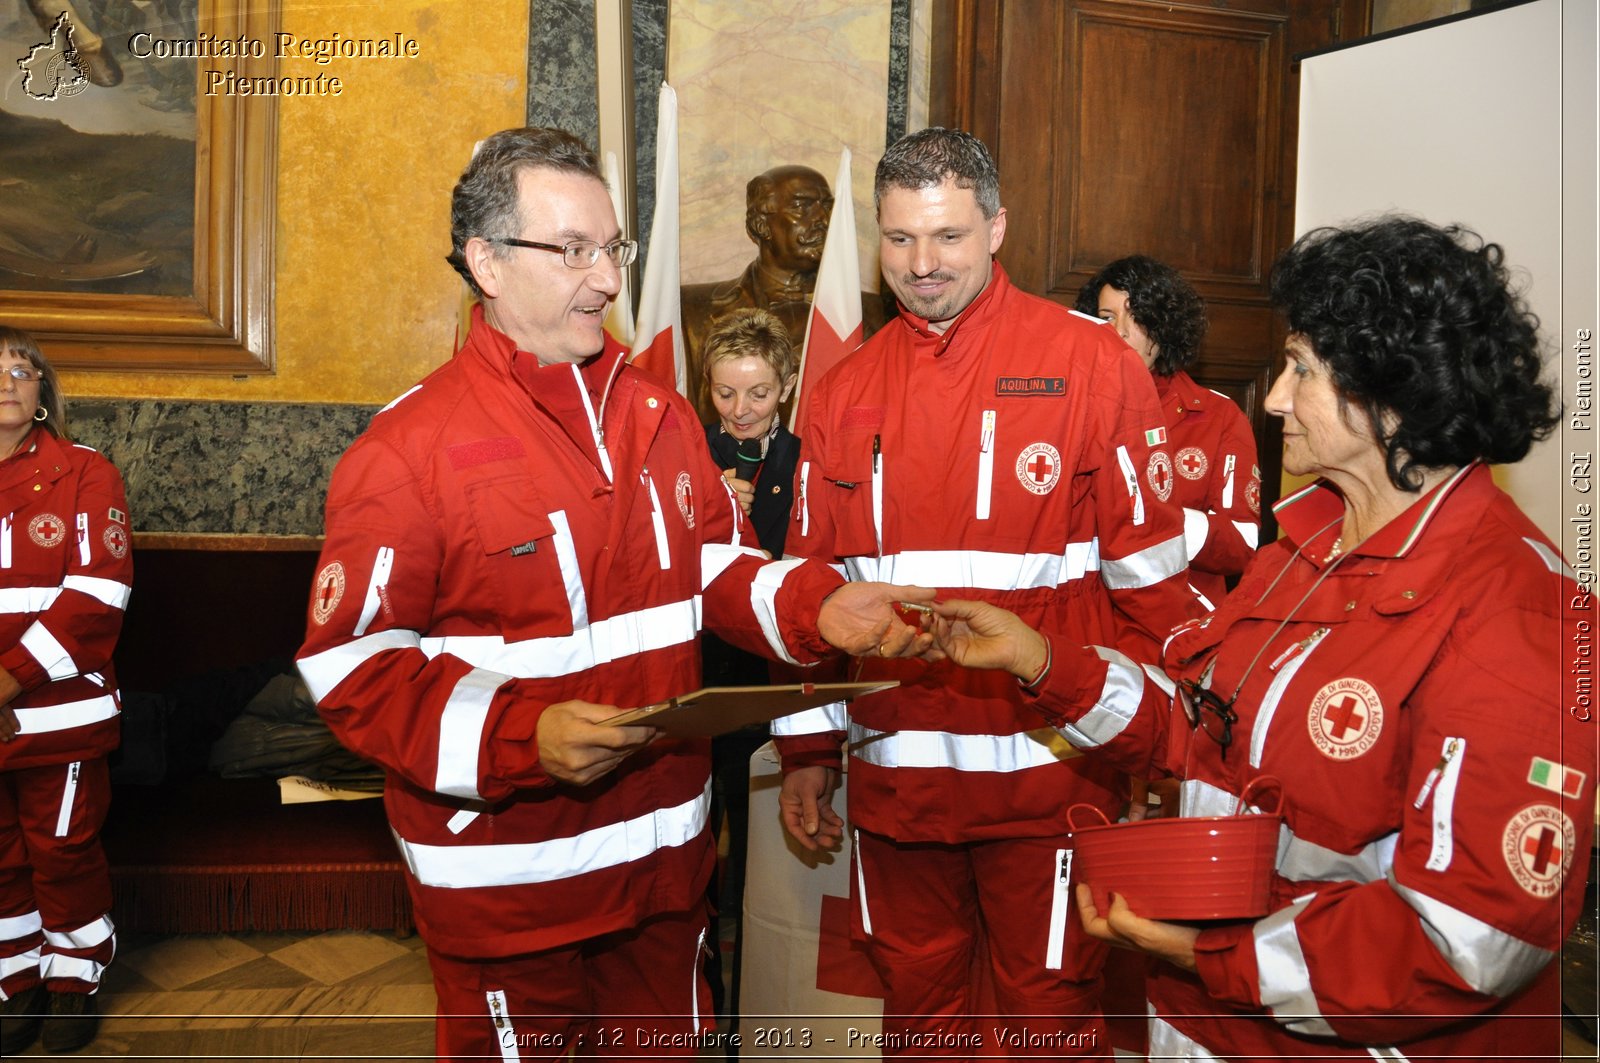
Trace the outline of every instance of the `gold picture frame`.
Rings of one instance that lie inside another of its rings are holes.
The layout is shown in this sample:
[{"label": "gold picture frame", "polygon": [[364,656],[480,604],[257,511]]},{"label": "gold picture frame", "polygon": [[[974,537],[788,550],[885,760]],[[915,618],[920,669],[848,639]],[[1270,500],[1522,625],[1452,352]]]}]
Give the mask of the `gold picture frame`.
[{"label": "gold picture frame", "polygon": [[272,310],[276,183],[277,99],[275,95],[205,94],[208,71],[232,71],[240,78],[276,78],[277,63],[270,45],[281,25],[280,0],[200,0],[200,27],[214,39],[244,39],[269,43],[262,57],[196,58],[193,284],[186,295],[115,294],[7,289],[0,273],[0,320],[29,331],[45,344],[55,366],[66,369],[234,374],[271,372],[275,366]]}]

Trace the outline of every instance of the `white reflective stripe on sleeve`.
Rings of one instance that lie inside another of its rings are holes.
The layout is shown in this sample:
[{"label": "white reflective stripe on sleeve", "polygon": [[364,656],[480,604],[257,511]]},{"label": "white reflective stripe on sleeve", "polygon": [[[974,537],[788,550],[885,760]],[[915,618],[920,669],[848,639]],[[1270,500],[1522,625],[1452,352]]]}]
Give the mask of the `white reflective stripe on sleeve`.
[{"label": "white reflective stripe on sleeve", "polygon": [[774,719],[770,726],[773,736],[788,736],[843,731],[847,725],[847,707],[845,702],[839,701]]},{"label": "white reflective stripe on sleeve", "polygon": [[981,422],[975,519],[980,520],[990,520],[994,456],[994,442],[996,418],[996,410],[986,410],[982,412]]},{"label": "white reflective stripe on sleeve", "polygon": [[853,853],[857,883],[858,905],[864,932],[868,937],[873,935],[868,899],[863,862],[860,851],[859,828],[852,831],[853,841]]},{"label": "white reflective stripe on sleeve", "polygon": [[801,465],[799,498],[801,527],[800,532],[802,537],[809,535],[809,477],[812,464],[808,461],[803,461]]},{"label": "white reflective stripe on sleeve", "polygon": [[115,697],[107,696],[47,706],[12,709],[18,719],[20,733],[33,734],[61,731],[94,723],[115,717],[120,712]]},{"label": "white reflective stripe on sleeve", "polygon": [[13,565],[12,544],[12,532],[13,522],[10,515],[0,519],[0,568],[10,569]]},{"label": "white reflective stripe on sleeve", "polygon": [[1556,954],[1520,939],[1439,900],[1399,883],[1392,869],[1387,880],[1390,886],[1415,912],[1425,934],[1459,978],[1476,992],[1495,997],[1508,997],[1523,988]]},{"label": "white reflective stripe on sleeve", "polygon": [[475,668],[459,679],[449,696],[439,719],[439,749],[434,790],[451,796],[473,800],[482,798],[476,787],[479,773],[479,757],[485,722],[496,692],[509,678],[503,675]]},{"label": "white reflective stripe on sleeve", "polygon": [[847,725],[847,707],[845,702],[839,701],[774,719],[770,726],[773,736],[788,736],[843,731]]},{"label": "white reflective stripe on sleeve", "polygon": [[1221,496],[1221,504],[1223,509],[1229,508],[1233,505],[1234,481],[1236,462],[1235,454],[1228,454],[1225,459],[1223,472],[1224,478]]},{"label": "white reflective stripe on sleeve", "polygon": [[353,632],[356,637],[365,635],[371,623],[375,619],[382,602],[381,590],[387,585],[393,566],[395,553],[392,547],[380,546],[376,554],[361,613]]},{"label": "white reflective stripe on sleeve", "polygon": [[35,620],[23,634],[19,641],[22,646],[47,673],[51,680],[61,680],[78,674],[79,669],[68,652],[48,630],[41,620]]},{"label": "white reflective stripe on sleeve", "polygon": [[1298,882],[1350,881],[1364,884],[1386,878],[1392,869],[1399,832],[1392,832],[1364,846],[1354,854],[1345,854],[1298,837],[1286,824],[1280,824],[1275,873],[1288,880]]},{"label": "white reflective stripe on sleeve", "polygon": [[1258,993],[1263,1006],[1272,1013],[1274,1019],[1292,1031],[1305,1036],[1334,1037],[1335,1032],[1320,1013],[1294,920],[1311,900],[1306,897],[1254,923],[1252,931],[1258,970]]},{"label": "white reflective stripe on sleeve", "polygon": [[[1432,797],[1432,836],[1430,854],[1425,866],[1428,870],[1441,872],[1447,870],[1453,858],[1453,804],[1467,748],[1467,740],[1461,737],[1447,737],[1444,741],[1441,755],[1444,759],[1444,767],[1435,785]],[[1450,752],[1452,743],[1456,744],[1453,753]]]},{"label": "white reflective stripe on sleeve", "polygon": [[394,408],[411,395],[420,390],[422,386],[421,383],[413,386],[392,400],[377,412],[381,414]]},{"label": "white reflective stripe on sleeve", "polygon": [[1063,965],[1063,959],[1070,891],[1070,872],[1073,854],[1072,849],[1056,849],[1053,873],[1051,914],[1049,920],[1045,968],[1049,970],[1060,970]]},{"label": "white reflective stripe on sleeve", "polygon": [[78,575],[68,575],[63,580],[62,589],[79,591],[92,597],[106,605],[119,609],[125,609],[131,595],[131,588],[128,584],[104,578]]},{"label": "white reflective stripe on sleeve", "polygon": [[1316,630],[1303,644],[1304,648],[1277,672],[1264,695],[1252,725],[1250,741],[1250,764],[1254,767],[1261,767],[1264,747],[1272,721],[1287,686],[1331,630],[1327,626]]},{"label": "white reflective stripe on sleeve", "polygon": [[700,627],[701,600],[698,595],[692,599],[660,605],[600,620],[571,634],[508,642],[501,636],[450,636],[422,638],[418,644],[429,658],[448,653],[474,666],[514,678],[549,678],[573,674],[634,655],[695,641]]},{"label": "white reflective stripe on sleeve", "polygon": [[1196,509],[1185,507],[1183,511],[1184,517],[1184,538],[1187,557],[1192,560],[1202,551],[1209,533],[1209,519],[1206,513]]},{"label": "white reflective stripe on sleeve", "polygon": [[1180,785],[1180,817],[1232,816],[1238,804],[1238,796],[1203,780],[1183,780]]},{"label": "white reflective stripe on sleeve", "polygon": [[1118,737],[1136,716],[1144,693],[1146,675],[1143,668],[1116,650],[1095,646],[1094,650],[1101,659],[1107,662],[1106,676],[1095,705],[1075,723],[1059,725],[1058,732],[1079,749],[1095,748]]},{"label": "white reflective stripe on sleeve", "polygon": [[707,589],[715,579],[739,558],[748,556],[765,559],[764,552],[750,548],[721,543],[706,543],[701,546],[701,590]]},{"label": "white reflective stripe on sleeve", "polygon": [[39,967],[41,982],[57,979],[71,979],[98,986],[105,965],[94,961],[45,950],[40,954]]},{"label": "white reflective stripe on sleeve", "polygon": [[1051,588],[1067,584],[1101,568],[1098,540],[1067,543],[1060,554],[960,550],[908,551],[879,558],[852,557],[845,560],[846,574],[855,581],[877,581],[931,587],[1007,590]]},{"label": "white reflective stripe on sleeve", "polygon": [[40,913],[35,910],[18,916],[0,918],[0,943],[15,941],[41,931],[42,921]]},{"label": "white reflective stripe on sleeve", "polygon": [[1137,589],[1152,586],[1186,570],[1187,566],[1184,538],[1182,534],[1122,558],[1112,559],[1100,557],[1101,578],[1109,590]]},{"label": "white reflective stripe on sleeve", "polygon": [[852,721],[848,725],[849,752],[851,756],[865,763],[886,768],[948,768],[966,772],[1009,773],[1052,765],[1081,755],[1052,728],[1046,727],[1011,735],[976,735],[914,730],[877,731]]},{"label": "white reflective stripe on sleeve", "polygon": [[[14,955],[0,957],[0,981],[10,980],[14,975],[39,967],[42,948],[36,947],[25,952]],[[4,993],[0,993],[0,997],[4,997]]]},{"label": "white reflective stripe on sleeve", "polygon": [[19,587],[0,589],[0,614],[25,614],[42,612],[55,602],[61,592],[62,587]]},{"label": "white reflective stripe on sleeve", "polygon": [[89,518],[87,513],[81,512],[76,515],[76,522],[77,542],[80,565],[87,567],[91,562],[92,554],[89,533]]},{"label": "white reflective stripe on sleeve", "polygon": [[557,510],[547,514],[554,527],[554,548],[570,608],[574,631],[589,625],[586,596],[574,538],[564,510]]},{"label": "white reflective stripe on sleeve", "polygon": [[1250,549],[1254,550],[1258,549],[1259,539],[1259,525],[1253,522],[1231,521],[1233,526]]},{"label": "white reflective stripe on sleeve", "polygon": [[1149,1040],[1147,1059],[1175,1063],[1224,1063],[1226,1062],[1155,1014],[1152,1007],[1149,1022],[1148,1036]]},{"label": "white reflective stripe on sleeve", "polygon": [[652,477],[645,469],[640,475],[641,482],[647,487],[651,503],[651,515],[657,550],[658,566],[663,572],[671,568],[671,560],[666,529],[658,493]]},{"label": "white reflective stripe on sleeve", "polygon": [[700,795],[676,806],[656,810],[628,820],[591,829],[574,836],[533,843],[468,845],[431,845],[411,842],[396,836],[402,856],[421,884],[441,888],[474,888],[541,883],[574,878],[595,871],[641,860],[661,849],[678,847],[697,838],[705,828],[710,800],[710,781]]},{"label": "white reflective stripe on sleeve", "polygon": [[1124,477],[1132,508],[1132,525],[1141,526],[1145,520],[1145,511],[1138,475],[1134,468],[1126,446],[1118,446],[1117,451],[1118,462]]},{"label": "white reflective stripe on sleeve", "polygon": [[75,761],[68,764],[65,779],[61,803],[59,807],[54,836],[59,838],[66,836],[70,827],[71,818],[81,767],[81,761]]},{"label": "white reflective stripe on sleeve", "polygon": [[[1547,545],[1529,537],[1524,537],[1523,541],[1536,553],[1544,565],[1553,573],[1564,576],[1568,579],[1576,580],[1576,574],[1572,568],[1567,565],[1564,559]],[[5,567],[10,567],[7,561]]]},{"label": "white reflective stripe on sleeve", "polygon": [[502,1060],[512,1061],[521,1060],[515,1029],[510,1016],[504,991],[500,990],[486,991],[486,1001],[498,1044]]},{"label": "white reflective stripe on sleeve", "polygon": [[102,916],[74,930],[65,933],[46,930],[42,933],[47,944],[54,949],[65,950],[75,949],[79,950],[95,948],[112,938],[115,932],[114,926],[109,916]]},{"label": "white reflective stripe on sleeve", "polygon": [[792,664],[800,664],[798,660],[791,656],[783,640],[776,609],[776,598],[787,574],[805,562],[799,560],[771,561],[758,569],[750,588],[750,600],[754,614],[769,645],[782,661]]},{"label": "white reflective stripe on sleeve", "polygon": [[320,703],[331,691],[368,660],[386,651],[418,648],[420,640],[416,632],[403,629],[391,629],[370,634],[297,661],[297,667],[315,702]]}]

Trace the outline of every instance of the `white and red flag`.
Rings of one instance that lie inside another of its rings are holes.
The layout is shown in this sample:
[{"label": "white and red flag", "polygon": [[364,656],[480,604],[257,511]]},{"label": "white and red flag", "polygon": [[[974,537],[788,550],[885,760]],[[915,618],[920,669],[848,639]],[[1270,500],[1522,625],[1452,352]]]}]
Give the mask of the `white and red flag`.
[{"label": "white and red flag", "polygon": [[828,371],[862,344],[864,335],[857,239],[851,179],[851,151],[846,147],[841,154],[839,169],[833,186],[834,204],[819,268],[801,358],[792,424],[795,434],[804,437],[807,394]]},{"label": "white and red flag", "polygon": [[680,290],[680,222],[677,101],[675,91],[663,81],[659,97],[654,217],[651,228],[648,260],[644,268],[637,321],[629,361],[673,383],[679,392],[688,395]]}]

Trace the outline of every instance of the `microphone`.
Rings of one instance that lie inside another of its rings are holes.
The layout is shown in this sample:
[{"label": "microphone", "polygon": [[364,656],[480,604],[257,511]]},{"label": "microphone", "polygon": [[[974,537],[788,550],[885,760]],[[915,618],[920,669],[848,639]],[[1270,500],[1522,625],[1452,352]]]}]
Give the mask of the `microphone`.
[{"label": "microphone", "polygon": [[735,477],[753,483],[765,458],[760,438],[749,438],[740,441],[735,456]]}]

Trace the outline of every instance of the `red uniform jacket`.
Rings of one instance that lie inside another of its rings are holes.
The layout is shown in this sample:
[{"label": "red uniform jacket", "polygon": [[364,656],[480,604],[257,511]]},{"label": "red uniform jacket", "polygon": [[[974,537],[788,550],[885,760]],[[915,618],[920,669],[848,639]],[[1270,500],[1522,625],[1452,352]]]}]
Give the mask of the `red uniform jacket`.
[{"label": "red uniform jacket", "polygon": [[386,809],[412,877],[418,918],[432,948],[464,957],[522,954],[580,940],[700,903],[713,854],[707,829],[708,742],[659,740],[589,787],[556,783],[541,769],[534,731],[545,706],[574,698],[631,709],[698,688],[700,620],[743,648],[810,662],[826,648],[811,634],[821,599],[840,582],[825,566],[773,561],[739,543],[738,511],[708,453],[689,403],[653,376],[623,365],[625,352],[613,345],[583,366],[544,366],[482,321],[480,313],[462,351],[374,420],[337,466],[327,499],[327,535],[299,667],[329,724],[346,745],[389,769]]},{"label": "red uniform jacket", "polygon": [[1199,385],[1183,371],[1154,379],[1169,431],[1170,468],[1152,467],[1150,487],[1183,507],[1190,583],[1214,608],[1226,596],[1226,578],[1241,575],[1258,546],[1260,479],[1255,438],[1241,410],[1229,398]]},{"label": "red uniform jacket", "polygon": [[[1229,814],[1242,787],[1261,774],[1281,779],[1285,825],[1280,836],[1271,916],[1202,932],[1198,942],[1198,977],[1159,963],[1148,987],[1155,1015],[1218,1055],[1397,1057],[1366,1046],[1398,1045],[1402,1054],[1464,1058],[1560,1054],[1555,955],[1581,910],[1594,817],[1595,726],[1561,704],[1562,676],[1572,635],[1595,627],[1595,609],[1549,542],[1493,483],[1488,468],[1470,465],[1334,564],[1324,561],[1339,530],[1343,501],[1318,484],[1281,501],[1275,511],[1287,537],[1263,550],[1218,612],[1175,635],[1165,653],[1165,674],[1105,650],[1087,652],[1053,640],[1057,660],[1037,702],[1074,742],[1132,771],[1163,764],[1182,776],[1182,815]],[[1204,731],[1191,731],[1168,678],[1198,681],[1232,703],[1238,716],[1228,753]]]},{"label": "red uniform jacket", "polygon": [[0,465],[0,569],[0,664],[21,684],[23,692],[12,702],[21,732],[11,743],[0,744],[0,770],[85,760],[105,755],[118,746],[120,705],[111,660],[131,591],[132,564],[126,499],[122,479],[110,462],[90,448],[68,443],[36,427],[21,450]]},{"label": "red uniform jacket", "polygon": [[[1160,637],[1198,611],[1187,585],[1180,509],[1157,498],[1145,479],[1149,466],[1166,459],[1163,422],[1149,374],[1114,332],[1055,304],[1016,290],[997,263],[990,285],[941,336],[906,311],[821,380],[812,395],[789,552],[839,562],[853,577],[937,587],[947,596],[991,600],[1038,624],[1082,633],[1089,640],[1123,641],[1135,654],[1154,661]],[[863,660],[861,678],[896,677],[902,687],[852,703],[847,726],[839,709],[802,714],[775,723],[786,767],[839,760],[840,733],[849,727],[852,819],[862,828],[902,841],[956,842],[1065,833],[1064,808],[1081,800],[1109,809],[1122,800],[1123,784],[1110,767],[1076,754],[1023,704],[1016,682],[1007,675],[918,662]]]}]

